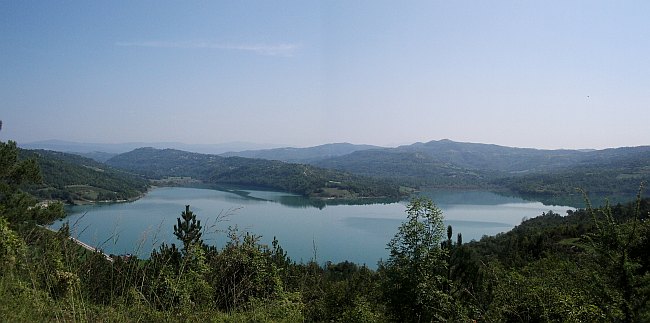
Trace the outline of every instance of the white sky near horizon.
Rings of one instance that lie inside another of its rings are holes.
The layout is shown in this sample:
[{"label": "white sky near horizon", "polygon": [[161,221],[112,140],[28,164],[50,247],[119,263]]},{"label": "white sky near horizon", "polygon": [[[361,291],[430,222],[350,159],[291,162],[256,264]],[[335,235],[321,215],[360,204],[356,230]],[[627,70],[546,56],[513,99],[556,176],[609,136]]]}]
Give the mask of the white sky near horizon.
[{"label": "white sky near horizon", "polygon": [[650,145],[650,2],[644,1],[188,1],[16,1],[0,0],[0,119],[3,123],[0,139],[27,142],[52,139],[105,143],[136,142],[178,142],[204,144],[240,141],[302,147],[337,142],[388,146],[440,139],[537,148],[597,148]]}]

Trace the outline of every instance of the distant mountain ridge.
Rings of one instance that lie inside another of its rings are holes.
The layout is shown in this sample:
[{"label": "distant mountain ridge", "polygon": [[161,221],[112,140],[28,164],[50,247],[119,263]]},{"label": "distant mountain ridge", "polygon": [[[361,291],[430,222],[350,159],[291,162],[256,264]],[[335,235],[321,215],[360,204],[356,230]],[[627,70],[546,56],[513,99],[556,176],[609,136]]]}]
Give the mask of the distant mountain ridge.
[{"label": "distant mountain ridge", "polygon": [[323,159],[345,155],[358,151],[374,149],[384,149],[384,147],[369,145],[358,145],[347,143],[332,143],[312,147],[300,148],[287,147],[261,150],[249,150],[237,152],[228,152],[220,155],[226,157],[230,157],[234,156],[250,158],[256,158],[289,162],[304,163],[308,163]]},{"label": "distant mountain ridge", "polygon": [[583,158],[585,153],[577,150],[545,150],[529,148],[516,148],[491,144],[484,144],[457,142],[446,139],[436,141],[432,141],[397,147],[395,151],[408,152],[418,152],[423,153],[439,161],[456,165],[463,168],[479,170],[485,170],[510,173],[534,172],[540,170],[545,170],[572,165]]},{"label": "distant mountain ridge", "polygon": [[[609,163],[626,160],[631,157],[638,158],[646,157],[650,150],[650,146],[613,148],[601,150],[548,150],[528,148],[517,148],[488,144],[466,143],[444,139],[437,141],[433,141],[377,150],[372,154],[410,154],[415,159],[429,158],[441,165],[451,165],[455,168],[477,171],[483,171],[507,174],[521,174],[543,172],[570,167],[582,164]],[[314,162],[314,164],[326,167],[344,166],[350,163],[355,163],[357,158],[364,158],[362,153],[354,153]]]},{"label": "distant mountain ridge", "polygon": [[[577,187],[593,195],[593,201],[602,205],[608,196],[611,202],[626,202],[634,197],[641,182],[650,183],[650,146],[626,147],[597,150],[590,149],[572,150],[566,149],[550,150],[527,148],[515,148],[490,144],[464,143],[444,139],[390,148],[377,148],[358,150],[342,155],[310,159],[304,162],[320,167],[344,171],[355,174],[394,181],[414,187],[447,188],[472,188],[505,190],[551,204],[582,205],[583,198]],[[258,157],[268,157],[268,154],[248,152]]]},{"label": "distant mountain ridge", "polygon": [[147,147],[151,147],[161,149],[175,149],[198,153],[211,154],[219,154],[231,151],[262,149],[267,149],[276,147],[279,145],[265,144],[260,144],[244,142],[235,142],[215,144],[188,144],[177,142],[139,142],[117,143],[85,143],[57,140],[47,140],[20,144],[19,147],[26,149],[40,149],[64,152],[80,154],[91,153],[101,153],[118,154],[128,152],[138,148]]},{"label": "distant mountain ridge", "polygon": [[[346,143],[335,143],[303,148],[288,147],[223,153],[222,156],[234,156],[305,163],[329,167],[328,164],[343,164],[346,159],[364,155],[356,152],[371,150],[393,154],[398,153],[423,154],[441,163],[472,170],[485,170],[509,173],[521,173],[539,171],[565,167],[575,164],[585,159],[594,158],[606,151],[615,151],[622,148],[615,148],[602,150],[588,149],[573,150],[569,149],[561,149],[553,150],[529,148],[520,148],[489,144],[458,142],[446,139],[423,142],[419,142],[394,148],[369,145],[357,145]],[[637,149],[637,146],[629,149]],[[377,156],[381,154],[373,152]]]},{"label": "distant mountain ridge", "polygon": [[597,195],[599,205],[604,203],[604,197],[610,197],[612,202],[625,202],[634,197],[641,183],[650,183],[650,146],[613,148],[601,150],[544,150],[525,148],[514,148],[495,145],[453,142],[449,140],[439,140],[381,150],[355,152],[347,155],[322,160],[312,163],[320,167],[337,169],[378,178],[388,178],[422,187],[466,187],[506,189],[518,194],[551,203],[566,203],[570,205],[580,205],[584,199],[577,188],[584,189],[587,193]]}]

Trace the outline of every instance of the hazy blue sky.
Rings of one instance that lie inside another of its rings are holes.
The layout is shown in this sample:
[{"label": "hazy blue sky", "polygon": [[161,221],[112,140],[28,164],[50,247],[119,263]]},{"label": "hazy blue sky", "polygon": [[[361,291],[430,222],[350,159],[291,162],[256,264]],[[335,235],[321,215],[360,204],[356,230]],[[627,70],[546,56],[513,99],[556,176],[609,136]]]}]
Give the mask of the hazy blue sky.
[{"label": "hazy blue sky", "polygon": [[345,142],[389,145],[443,139],[540,148],[596,148],[650,144],[650,1],[325,1],[321,2],[299,1],[0,1],[0,118],[4,123],[0,139],[22,142],[55,139],[87,142],[174,141],[189,143],[216,143],[238,141],[305,146],[334,142]]}]

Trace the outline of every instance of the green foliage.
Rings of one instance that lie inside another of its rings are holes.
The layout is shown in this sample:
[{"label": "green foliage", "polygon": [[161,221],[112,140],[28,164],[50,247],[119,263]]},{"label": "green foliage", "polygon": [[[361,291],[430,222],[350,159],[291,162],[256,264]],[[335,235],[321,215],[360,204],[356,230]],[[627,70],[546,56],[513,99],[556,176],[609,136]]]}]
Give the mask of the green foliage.
[{"label": "green foliage", "polygon": [[11,229],[10,230],[8,221],[4,218],[0,216],[0,273],[5,274],[9,274],[18,269],[17,266],[21,259],[25,258],[26,248],[24,241]]},{"label": "green foliage", "polygon": [[296,292],[291,293],[283,292],[276,297],[268,299],[252,298],[246,307],[247,311],[243,313],[242,318],[236,321],[240,322],[242,321],[253,322],[304,322],[305,320],[303,315],[304,305],[301,298],[301,294]]},{"label": "green foliage", "polygon": [[378,281],[379,277],[377,273],[364,266],[360,266],[350,262],[346,261],[336,264],[328,262],[323,268],[314,262],[310,262],[306,264],[295,264],[290,267],[295,280],[289,280],[286,284],[288,288],[296,288],[302,293],[305,306],[305,318],[309,321],[347,322],[365,318],[369,321],[384,321],[386,311],[382,301]]},{"label": "green foliage", "polygon": [[647,260],[650,243],[647,236],[650,232],[650,225],[647,220],[650,213],[642,214],[641,209],[641,189],[640,189],[632,218],[625,221],[617,221],[611,208],[607,205],[598,211],[588,208],[596,227],[595,232],[587,234],[586,237],[591,246],[590,250],[595,262],[602,266],[595,273],[595,280],[601,289],[603,301],[601,305],[606,311],[611,320],[620,320],[624,322],[633,322],[639,320],[643,310],[647,310],[648,302],[650,298],[650,271]]},{"label": "green foliage", "polygon": [[461,261],[468,274],[452,275],[455,284],[463,287],[462,300],[477,318],[488,318],[500,321],[587,321],[591,322],[630,321],[645,321],[648,316],[647,300],[649,296],[648,279],[649,263],[647,259],[648,231],[646,220],[650,214],[650,202],[640,199],[636,203],[568,212],[567,217],[550,212],[536,218],[527,220],[509,232],[492,237],[487,237],[459,248],[465,255],[453,262]]},{"label": "green foliage", "polygon": [[38,166],[34,160],[24,160],[20,161],[18,158],[18,149],[15,142],[10,141],[6,143],[0,141],[0,217],[4,217],[13,225],[18,225],[24,222],[30,222],[33,212],[29,212],[36,202],[33,198],[23,192],[19,189],[21,185],[37,182],[41,180]]},{"label": "green foliage", "polygon": [[202,244],[190,243],[182,253],[173,245],[169,247],[163,244],[158,251],[152,253],[149,267],[146,274],[148,281],[143,290],[144,294],[157,308],[179,312],[192,311],[210,304],[212,299],[213,289],[205,278],[211,274],[211,268],[207,265],[206,252]]},{"label": "green foliage", "polygon": [[382,286],[389,310],[397,320],[413,322],[422,321],[440,321],[453,317],[452,300],[450,295],[445,292],[447,265],[447,250],[440,248],[444,231],[442,211],[430,200],[422,198],[414,198],[407,207],[407,221],[400,226],[398,232],[388,245],[390,256],[385,264],[381,264],[380,271],[383,276]]},{"label": "green foliage", "polygon": [[279,271],[271,257],[271,253],[267,246],[259,244],[259,237],[246,233],[241,235],[236,227],[229,232],[230,240],[219,254],[211,258],[209,263],[212,270],[209,279],[212,283],[216,305],[220,308],[228,310],[233,310],[246,304],[254,298],[263,299],[275,299],[283,292],[283,285]]},{"label": "green foliage", "polygon": [[22,230],[31,230],[35,224],[48,224],[64,215],[63,208],[60,203],[50,203],[46,205],[36,205],[36,199],[21,190],[23,186],[37,183],[41,181],[41,177],[38,164],[34,159],[19,159],[19,150],[15,142],[10,141],[6,143],[0,141],[0,217],[7,219],[10,226]]},{"label": "green foliage", "polygon": [[[204,245],[200,239],[200,223],[195,222],[195,216],[187,206],[174,230],[177,236],[184,244],[184,250],[179,250],[173,245],[163,245],[157,250],[153,252],[144,273],[147,282],[142,286],[142,295],[161,310],[183,311],[214,307],[231,312],[247,308],[259,311],[272,316],[283,311],[295,317],[301,310],[300,303],[295,303],[295,296],[284,293],[282,281],[276,263],[285,262],[287,254],[278,254],[259,244],[259,238],[248,233],[241,235],[236,228],[231,230],[229,234],[230,240],[222,250]],[[281,308],[265,307],[268,302],[284,306]],[[274,251],[282,250],[276,243]]]},{"label": "green foliage", "polygon": [[572,260],[551,257],[538,261],[532,262],[520,270],[508,270],[495,263],[491,263],[488,269],[491,288],[491,300],[488,304],[484,317],[497,321],[518,322],[607,322],[602,309],[597,306],[592,293],[585,293],[585,286],[589,285],[591,270],[583,263]]},{"label": "green foliage", "polygon": [[200,220],[196,220],[196,215],[190,210],[190,206],[186,204],[186,210],[182,212],[181,217],[177,219],[177,225],[174,225],[174,234],[183,244],[183,251],[186,252],[191,248],[189,247],[196,245],[200,246],[204,243],[201,238],[202,234]]},{"label": "green foliage", "polygon": [[11,190],[15,190],[21,185],[27,183],[34,183],[41,180],[37,162],[33,159],[23,160],[18,160],[18,149],[15,142],[10,141],[6,143],[0,141],[0,191],[3,195],[7,194]]},{"label": "green foliage", "polygon": [[0,316],[4,322],[34,322],[55,321],[57,315],[60,311],[46,293],[41,290],[32,288],[31,285],[13,276],[5,275],[0,275]]}]

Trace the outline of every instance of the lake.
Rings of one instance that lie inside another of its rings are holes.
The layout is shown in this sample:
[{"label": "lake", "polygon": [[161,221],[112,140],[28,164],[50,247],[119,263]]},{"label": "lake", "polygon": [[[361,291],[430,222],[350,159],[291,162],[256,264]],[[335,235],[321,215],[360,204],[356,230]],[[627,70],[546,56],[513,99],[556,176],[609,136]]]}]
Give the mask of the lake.
[{"label": "lake", "polygon": [[[227,227],[234,227],[261,236],[261,242],[270,245],[275,236],[292,260],[307,262],[315,258],[320,264],[327,261],[338,262],[346,260],[376,268],[378,260],[388,257],[386,245],[394,235],[405,218],[405,207],[408,202],[368,201],[352,204],[329,204],[286,193],[254,190],[241,190],[225,191],[206,189],[169,187],[154,189],[137,201],[126,203],[75,206],[68,209],[69,216],[63,220],[70,223],[72,236],[112,254],[134,254],[146,259],[153,249],[163,242],[180,244],[173,234],[173,227],[188,203],[206,231],[203,237],[206,243],[221,247],[225,244]],[[419,194],[429,197],[443,210],[446,225],[452,225],[455,237],[460,231],[465,242],[506,231],[521,223],[522,219],[534,217],[550,210],[563,215],[572,207],[562,206],[549,206],[515,197],[508,197],[485,191],[432,191]],[[52,224],[55,229],[61,226],[63,221]]]}]

